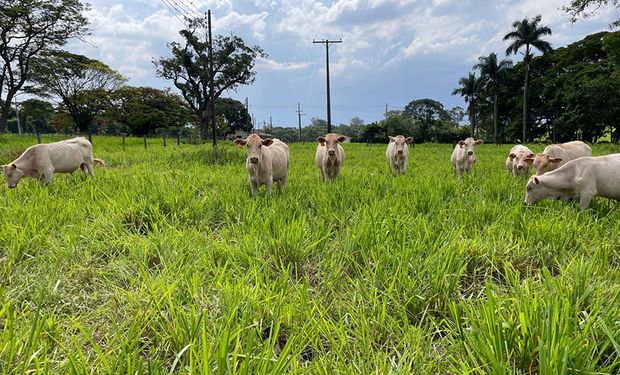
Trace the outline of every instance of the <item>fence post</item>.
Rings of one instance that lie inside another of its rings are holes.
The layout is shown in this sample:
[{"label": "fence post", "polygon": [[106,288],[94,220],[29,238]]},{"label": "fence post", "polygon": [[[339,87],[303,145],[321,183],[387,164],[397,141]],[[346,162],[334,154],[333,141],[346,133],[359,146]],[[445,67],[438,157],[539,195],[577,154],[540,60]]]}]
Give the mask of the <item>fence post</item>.
[{"label": "fence post", "polygon": [[124,149],[126,145],[126,133],[121,133],[122,146],[123,148]]},{"label": "fence post", "polygon": [[163,133],[163,146],[166,147],[166,135],[167,134]]},{"label": "fence post", "polygon": [[178,132],[176,138],[177,142],[177,146],[181,145],[180,144],[180,135]]},{"label": "fence post", "polygon": [[42,143],[41,136],[40,132],[36,131],[37,143],[40,144]]},{"label": "fence post", "polygon": [[143,137],[144,145],[145,150],[147,147],[147,138],[146,133]]}]

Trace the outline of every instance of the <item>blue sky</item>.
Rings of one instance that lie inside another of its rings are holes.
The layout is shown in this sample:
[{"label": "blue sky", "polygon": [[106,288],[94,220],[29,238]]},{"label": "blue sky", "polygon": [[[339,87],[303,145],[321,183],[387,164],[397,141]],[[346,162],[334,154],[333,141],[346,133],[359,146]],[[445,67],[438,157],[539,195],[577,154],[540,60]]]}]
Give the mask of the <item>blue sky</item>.
[{"label": "blue sky", "polygon": [[555,48],[564,46],[594,32],[608,30],[608,25],[619,16],[615,8],[600,9],[595,16],[572,24],[561,8],[569,0],[340,0],[334,1],[300,0],[296,1],[268,0],[239,1],[225,0],[91,0],[88,15],[91,22],[91,35],[84,41],[72,41],[66,48],[102,61],[129,78],[129,84],[138,86],[171,87],[171,83],[156,77],[152,59],[168,55],[167,42],[179,40],[178,31],[184,26],[175,13],[182,11],[199,13],[212,9],[215,34],[238,34],[248,45],[259,45],[269,56],[257,63],[255,83],[224,95],[243,101],[248,97],[250,110],[258,123],[269,122],[271,116],[274,126],[297,126],[297,102],[301,103],[303,113],[302,124],[307,124],[312,117],[325,118],[325,49],[323,45],[311,43],[313,39],[342,39],[343,44],[330,45],[330,63],[332,114],[332,123],[348,123],[355,115],[368,123],[382,119],[386,104],[392,109],[400,109],[412,100],[428,97],[440,101],[448,108],[465,105],[461,98],[451,94],[459,79],[467,74],[480,56],[493,52],[503,56],[507,45],[501,38],[510,30],[513,21],[542,14],[542,24],[552,27],[553,35],[548,39]]}]

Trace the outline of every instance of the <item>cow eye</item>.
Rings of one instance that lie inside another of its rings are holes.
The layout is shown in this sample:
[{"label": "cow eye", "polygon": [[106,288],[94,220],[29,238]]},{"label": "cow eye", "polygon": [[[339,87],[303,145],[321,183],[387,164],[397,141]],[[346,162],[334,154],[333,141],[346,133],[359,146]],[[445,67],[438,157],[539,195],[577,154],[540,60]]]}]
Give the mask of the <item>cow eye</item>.
[{"label": "cow eye", "polygon": [[530,186],[528,186],[527,189],[527,191],[531,191],[532,187]]}]

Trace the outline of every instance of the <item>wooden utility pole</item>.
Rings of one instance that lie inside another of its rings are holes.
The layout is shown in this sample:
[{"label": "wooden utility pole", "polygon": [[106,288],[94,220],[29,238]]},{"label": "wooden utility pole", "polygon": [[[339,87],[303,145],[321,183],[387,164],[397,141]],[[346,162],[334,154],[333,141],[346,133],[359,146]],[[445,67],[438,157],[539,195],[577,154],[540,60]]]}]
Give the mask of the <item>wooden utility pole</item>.
[{"label": "wooden utility pole", "polygon": [[298,101],[297,111],[296,111],[298,115],[298,119],[299,135],[299,140],[300,142],[302,141],[302,137],[301,120],[302,112],[300,108],[300,104]]},{"label": "wooden utility pole", "polygon": [[213,148],[215,148],[217,143],[216,136],[216,121],[215,114],[214,91],[214,73],[213,54],[212,35],[211,12],[210,8],[207,13],[208,25],[208,47],[209,69],[210,80],[209,85],[209,100],[210,114],[212,125],[212,136]]},{"label": "wooden utility pole", "polygon": [[325,44],[326,50],[326,78],[327,100],[327,133],[332,133],[331,118],[330,92],[330,87],[329,64],[329,43],[342,43],[342,40],[328,40],[326,39],[317,41],[313,39],[313,43]]}]

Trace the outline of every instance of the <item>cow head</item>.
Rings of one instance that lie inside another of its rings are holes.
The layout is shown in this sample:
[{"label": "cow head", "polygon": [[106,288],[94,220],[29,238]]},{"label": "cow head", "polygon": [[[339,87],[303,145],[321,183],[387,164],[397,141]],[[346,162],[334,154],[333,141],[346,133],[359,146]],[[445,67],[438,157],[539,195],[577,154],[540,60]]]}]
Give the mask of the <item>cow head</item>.
[{"label": "cow head", "polygon": [[467,139],[459,141],[458,144],[460,148],[464,148],[467,155],[472,156],[474,155],[474,146],[477,145],[481,144],[484,142],[481,140],[475,140],[475,139],[471,137],[467,138]]},{"label": "cow head", "polygon": [[526,185],[526,193],[524,203],[525,205],[529,205],[534,204],[544,199],[549,198],[565,199],[569,198],[565,196],[557,189],[551,188],[544,183],[545,176],[532,175]]},{"label": "cow head", "polygon": [[245,139],[236,139],[232,142],[239,146],[247,146],[247,163],[254,165],[259,165],[262,161],[262,146],[269,147],[273,142],[273,140],[269,138],[263,139],[256,134],[251,134]]},{"label": "cow head", "polygon": [[534,153],[528,153],[525,151],[517,151],[519,152],[509,154],[509,159],[513,161],[513,168],[516,168],[517,173],[524,174],[528,173],[532,163],[527,161],[530,160],[534,157]]},{"label": "cow head", "polygon": [[24,171],[18,168],[14,162],[10,164],[1,166],[6,180],[9,188],[15,188],[20,180],[24,176]]},{"label": "cow head", "polygon": [[553,157],[548,156],[548,155],[543,153],[539,153],[533,157],[529,157],[524,160],[536,169],[536,175],[542,175],[542,174],[555,169],[559,166],[559,164],[562,160],[561,158]]},{"label": "cow head", "polygon": [[389,138],[390,142],[394,144],[394,149],[397,155],[403,155],[408,146],[407,145],[412,143],[414,138],[410,137],[405,138],[403,135],[399,135],[395,137],[390,136]]},{"label": "cow head", "polygon": [[338,134],[333,133],[329,133],[322,137],[318,137],[317,140],[321,145],[326,147],[328,156],[330,158],[335,158],[337,150],[337,144],[346,141],[346,137]]}]

